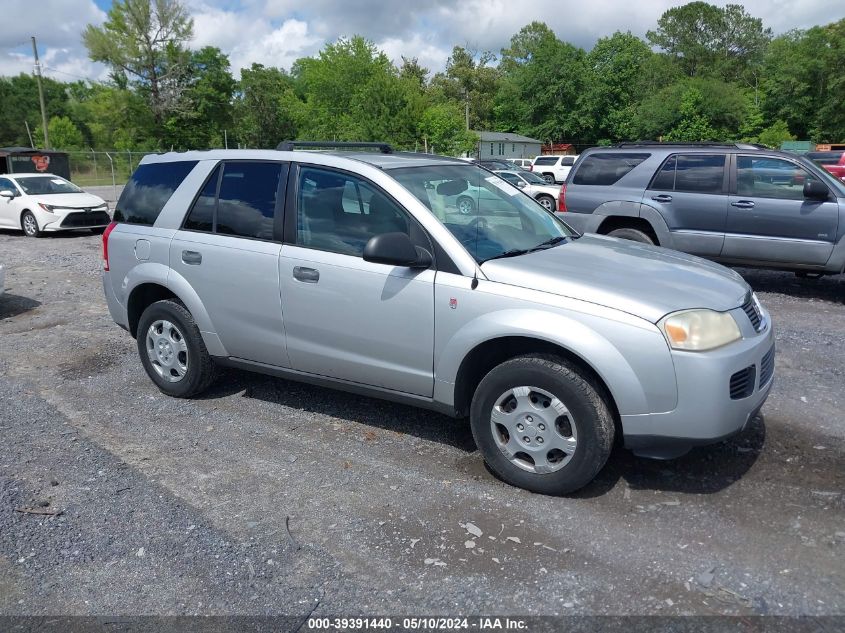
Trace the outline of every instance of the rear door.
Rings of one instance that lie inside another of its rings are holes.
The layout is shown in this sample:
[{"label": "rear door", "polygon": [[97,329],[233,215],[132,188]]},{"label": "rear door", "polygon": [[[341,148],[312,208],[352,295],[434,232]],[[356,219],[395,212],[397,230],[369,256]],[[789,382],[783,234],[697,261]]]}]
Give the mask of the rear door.
[{"label": "rear door", "polygon": [[722,257],[726,259],[817,265],[824,265],[831,255],[838,229],[839,207],[835,197],[831,195],[827,201],[804,199],[803,184],[809,180],[819,180],[797,162],[785,158],[748,155],[736,155],[734,193],[730,196],[725,241]]},{"label": "rear door", "polygon": [[663,217],[672,236],[674,249],[707,257],[719,257],[723,246],[728,209],[727,188],[728,184],[727,155],[722,153],[692,153],[671,155],[654,176],[643,197],[643,204],[656,208]]},{"label": "rear door", "polygon": [[181,275],[198,294],[208,313],[214,329],[230,356],[277,366],[289,366],[286,350],[279,289],[278,263],[281,247],[281,216],[289,164],[272,161],[226,161],[219,164],[212,172],[185,219],[182,228],[174,235],[170,249],[170,265],[172,272]]}]

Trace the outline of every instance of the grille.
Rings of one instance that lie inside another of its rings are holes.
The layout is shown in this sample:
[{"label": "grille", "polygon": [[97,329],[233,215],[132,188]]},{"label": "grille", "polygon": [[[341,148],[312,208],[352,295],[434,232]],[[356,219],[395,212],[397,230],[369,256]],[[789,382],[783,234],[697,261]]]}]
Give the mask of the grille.
[{"label": "grille", "polygon": [[101,226],[109,224],[110,220],[110,216],[105,211],[98,211],[96,212],[79,212],[69,213],[64,219],[61,224],[61,228],[91,227],[94,226]]},{"label": "grille", "polygon": [[744,304],[741,307],[748,317],[755,331],[759,332],[762,328],[762,316],[753,298],[753,295],[749,293]]},{"label": "grille", "polygon": [[733,374],[730,379],[730,399],[737,400],[750,396],[754,391],[756,372],[755,367],[752,365]]},{"label": "grille", "polygon": [[774,372],[775,350],[773,346],[763,357],[760,364],[760,385],[761,387],[767,384],[772,377]]}]

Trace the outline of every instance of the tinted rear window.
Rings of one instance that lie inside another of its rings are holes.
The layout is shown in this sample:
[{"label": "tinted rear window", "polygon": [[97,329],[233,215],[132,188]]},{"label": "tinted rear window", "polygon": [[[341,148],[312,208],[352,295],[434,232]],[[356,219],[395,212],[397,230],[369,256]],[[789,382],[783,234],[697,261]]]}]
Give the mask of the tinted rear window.
[{"label": "tinted rear window", "polygon": [[534,165],[553,165],[557,163],[559,157],[539,157],[535,159]]},{"label": "tinted rear window", "polygon": [[707,193],[723,193],[726,155],[691,154],[689,155],[678,155],[670,157],[656,174],[649,189],[684,192]]},{"label": "tinted rear window", "polygon": [[174,192],[196,165],[198,161],[170,162],[145,164],[138,167],[125,187],[116,206],[114,217],[114,221],[134,224],[153,225],[163,208]]},{"label": "tinted rear window", "polygon": [[582,185],[613,185],[651,155],[647,153],[595,153],[582,160],[573,178],[573,184]]}]

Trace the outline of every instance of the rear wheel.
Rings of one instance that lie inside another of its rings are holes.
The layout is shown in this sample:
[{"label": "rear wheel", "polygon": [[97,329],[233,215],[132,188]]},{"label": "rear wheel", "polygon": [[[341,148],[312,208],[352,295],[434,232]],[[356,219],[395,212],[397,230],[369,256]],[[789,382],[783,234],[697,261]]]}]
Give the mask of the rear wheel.
[{"label": "rear wheel", "polygon": [[654,245],[655,241],[646,233],[640,230],[626,227],[627,228],[619,228],[609,232],[608,235],[613,237]]},{"label": "rear wheel", "polygon": [[550,211],[554,211],[554,199],[550,196],[542,195],[537,198],[537,200],[546,210]]},{"label": "rear wheel", "polygon": [[506,361],[489,372],[477,387],[471,406],[471,426],[475,440],[485,460],[493,472],[510,484],[543,494],[565,494],[580,489],[591,481],[606,463],[612,449],[615,431],[609,404],[599,387],[583,372],[563,359],[547,356],[523,356]]},{"label": "rear wheel", "polygon": [[39,237],[41,234],[37,220],[33,214],[29,211],[25,211],[22,215],[21,220],[21,226],[24,232],[27,237]]},{"label": "rear wheel", "polygon": [[544,173],[543,172],[542,177],[548,184],[553,184],[555,183],[555,179],[553,174],[551,173]]},{"label": "rear wheel", "polygon": [[182,304],[172,300],[162,300],[154,303],[145,309],[140,318],[136,337],[139,354],[147,374],[163,393],[175,397],[186,398],[200,393],[208,388],[214,379],[214,364],[205,346],[198,328],[190,313]]}]

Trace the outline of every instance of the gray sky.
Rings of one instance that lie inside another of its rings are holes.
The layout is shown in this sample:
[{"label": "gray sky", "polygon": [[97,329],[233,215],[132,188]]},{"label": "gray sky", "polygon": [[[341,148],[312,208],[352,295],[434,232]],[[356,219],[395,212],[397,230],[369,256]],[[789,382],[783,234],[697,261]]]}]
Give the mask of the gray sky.
[{"label": "gray sky", "polygon": [[[289,68],[294,59],[316,53],[327,41],[359,33],[372,40],[393,59],[416,56],[423,65],[434,71],[442,69],[453,44],[466,45],[476,49],[498,52],[521,27],[535,19],[546,22],[560,38],[589,49],[597,39],[621,29],[643,37],[666,9],[685,3],[666,0],[185,0],[195,19],[194,47],[214,45],[229,54],[234,73],[254,62]],[[3,28],[0,32],[0,75],[10,75],[33,70],[29,36],[36,35],[46,74],[57,79],[104,78],[105,68],[88,60],[80,35],[87,23],[101,24],[111,0],[0,0],[3,7]],[[845,0],[746,0],[743,5],[776,33],[832,22],[845,17]]]}]

